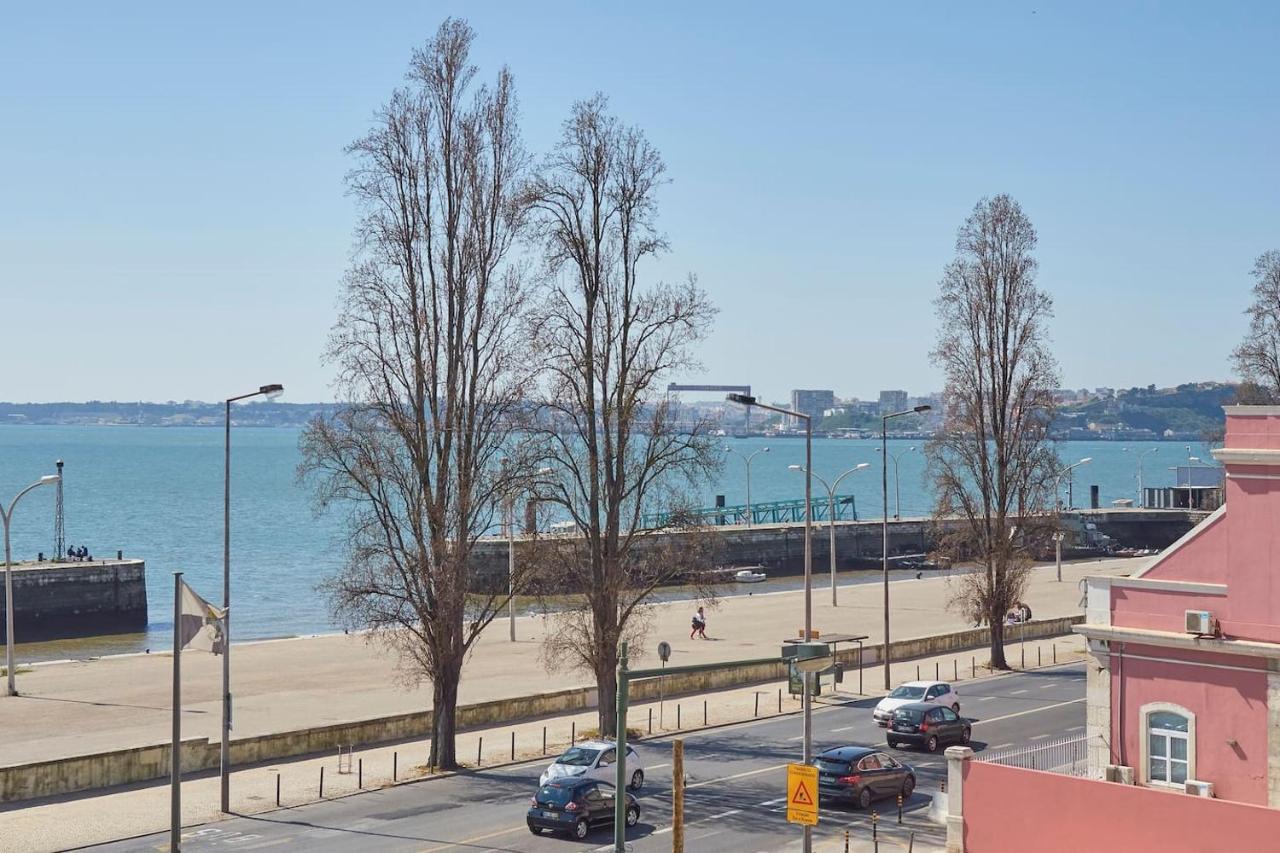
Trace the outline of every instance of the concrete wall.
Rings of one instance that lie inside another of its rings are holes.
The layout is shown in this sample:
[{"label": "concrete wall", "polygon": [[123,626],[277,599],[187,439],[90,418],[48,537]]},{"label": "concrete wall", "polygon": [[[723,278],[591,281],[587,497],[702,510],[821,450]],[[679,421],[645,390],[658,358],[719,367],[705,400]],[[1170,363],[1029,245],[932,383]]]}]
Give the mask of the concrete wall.
[{"label": "concrete wall", "polygon": [[[0,802],[23,800],[165,778],[170,770],[168,743],[30,764],[0,767]],[[230,747],[233,766],[330,751],[341,745],[365,746],[427,736],[431,733],[432,711],[423,711],[233,740]],[[596,690],[590,686],[527,696],[509,698],[459,707],[457,725],[462,730],[596,708]],[[662,680],[661,691],[669,698],[712,690],[783,680],[787,674],[781,661],[730,666],[718,670],[670,676]],[[892,658],[898,661],[982,647],[989,642],[988,629],[983,628],[892,642]],[[192,771],[214,768],[219,764],[218,743],[201,738],[184,741],[183,767]],[[1025,639],[1066,635],[1084,617],[1068,617],[1027,623]],[[658,698],[659,684],[656,679],[632,684],[631,697],[635,702]],[[880,644],[865,647],[864,667],[882,661]],[[851,666],[857,663],[857,648],[839,650],[839,660]]]},{"label": "concrete wall", "polygon": [[961,798],[963,819],[963,840],[948,838],[948,850],[969,853],[1001,853],[1018,850],[1034,850],[1040,853],[1077,853],[1081,851],[1159,851],[1163,853],[1200,853],[1217,850],[1259,851],[1276,849],[1280,831],[1280,812],[1251,805],[967,760],[963,762]]},{"label": "concrete wall", "polygon": [[[15,567],[13,576],[16,641],[25,642],[145,631],[147,624],[147,598],[145,580],[145,563],[141,559],[84,563],[42,563]],[[4,602],[0,599],[0,631],[4,631]]]}]

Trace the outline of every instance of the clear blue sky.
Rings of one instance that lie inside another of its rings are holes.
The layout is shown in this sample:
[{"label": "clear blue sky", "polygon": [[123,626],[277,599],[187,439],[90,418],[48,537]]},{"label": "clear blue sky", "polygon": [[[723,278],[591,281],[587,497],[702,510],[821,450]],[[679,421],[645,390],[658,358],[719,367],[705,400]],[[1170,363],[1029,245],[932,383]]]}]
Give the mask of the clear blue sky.
[{"label": "clear blue sky", "polygon": [[663,193],[662,224],[674,250],[651,274],[673,279],[694,271],[722,311],[693,381],[751,384],[773,399],[802,386],[867,397],[886,387],[925,392],[942,384],[927,355],[935,326],[931,301],[960,223],[981,195],[1011,192],[1040,230],[1041,284],[1056,298],[1055,347],[1068,386],[1127,385],[1229,378],[1228,354],[1242,333],[1253,257],[1280,244],[1280,3],[919,3],[915,4],[617,3],[536,2],[27,4],[9,7],[0,34],[0,328],[6,353],[0,400],[217,399],[269,381],[284,382],[293,401],[330,400],[329,376],[319,358],[334,311],[354,214],[343,192],[344,145],[366,129],[372,112],[400,81],[409,56],[449,13],[465,15],[480,33],[475,57],[487,77],[503,62],[515,72],[529,147],[545,151],[574,100],[604,90],[621,118],[643,127],[665,156],[673,183]]}]

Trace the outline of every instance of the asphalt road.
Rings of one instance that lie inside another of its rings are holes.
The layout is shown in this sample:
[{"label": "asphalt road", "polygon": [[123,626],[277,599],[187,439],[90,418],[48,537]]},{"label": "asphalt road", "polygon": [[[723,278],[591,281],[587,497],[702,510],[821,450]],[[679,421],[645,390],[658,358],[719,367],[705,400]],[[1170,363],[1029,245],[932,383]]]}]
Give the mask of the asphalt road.
[{"label": "asphalt road", "polygon": [[[277,850],[336,851],[543,851],[611,850],[612,829],[597,831],[585,842],[529,834],[523,817],[545,760],[404,785],[249,817],[235,818],[184,831],[185,851]],[[800,760],[801,716],[796,715],[685,734],[686,798],[686,849],[700,853],[798,850],[799,828],[785,822],[785,764]],[[1085,734],[1084,665],[1078,664],[960,684],[962,715],[974,722],[972,748],[979,751]],[[669,738],[656,738],[635,745],[646,767],[640,824],[629,832],[629,848],[641,853],[670,850],[671,788]],[[896,826],[896,804],[882,800],[875,808],[882,812],[881,826],[890,837],[902,838],[912,829],[919,841],[943,842],[944,830],[925,819],[931,795],[945,776],[945,757],[895,749],[893,753],[915,768],[919,786],[907,805],[903,828]],[[834,746],[864,743],[884,748],[884,731],[873,724],[870,714],[875,698],[839,705],[816,705],[813,720],[815,753]],[[848,827],[855,837],[869,838],[870,814],[841,807],[824,807],[813,838],[835,845]],[[88,848],[103,853],[168,850],[167,833]]]}]

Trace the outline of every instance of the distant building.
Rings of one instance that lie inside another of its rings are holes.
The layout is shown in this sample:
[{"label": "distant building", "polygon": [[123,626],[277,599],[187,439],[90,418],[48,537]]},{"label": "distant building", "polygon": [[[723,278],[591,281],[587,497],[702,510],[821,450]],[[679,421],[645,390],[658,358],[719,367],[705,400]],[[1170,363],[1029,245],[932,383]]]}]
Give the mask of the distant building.
[{"label": "distant building", "polygon": [[834,407],[835,399],[833,390],[792,390],[791,395],[791,410],[808,415],[815,420],[820,420],[824,411]]},{"label": "distant building", "polygon": [[907,408],[908,394],[905,390],[883,390],[879,392],[879,407],[882,414],[902,411]]}]

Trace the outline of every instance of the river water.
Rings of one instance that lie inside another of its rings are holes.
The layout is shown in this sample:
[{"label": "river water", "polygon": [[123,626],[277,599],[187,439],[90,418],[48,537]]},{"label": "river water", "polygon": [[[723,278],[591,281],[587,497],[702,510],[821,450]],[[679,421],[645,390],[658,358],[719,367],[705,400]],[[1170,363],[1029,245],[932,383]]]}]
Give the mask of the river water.
[{"label": "river water", "polygon": [[[95,557],[114,557],[117,550],[147,561],[150,626],[147,635],[70,641],[23,650],[23,658],[76,657],[170,646],[172,570],[181,570],[195,590],[216,604],[221,599],[223,431],[199,427],[0,426],[0,499],[7,503],[17,491],[43,474],[53,472],[56,458],[66,460],[64,495],[67,544],[87,546]],[[314,514],[310,492],[296,479],[299,431],[292,429],[235,428],[233,432],[232,501],[232,572],[235,636],[238,640],[329,632],[336,629],[318,585],[341,566],[339,518]],[[1158,447],[1144,458],[1144,482],[1148,487],[1173,483],[1172,465],[1185,464],[1188,454],[1183,443],[1067,442],[1058,448],[1065,463],[1092,456],[1092,462],[1075,471],[1074,504],[1088,505],[1090,484],[1098,484],[1103,507],[1117,498],[1137,498],[1136,453]],[[838,493],[854,495],[860,518],[880,518],[881,495],[878,440],[816,439],[813,448],[814,472],[830,479],[864,461],[871,467],[845,477]],[[802,498],[803,476],[787,466],[804,462],[803,439],[724,439],[725,446],[747,454],[768,446],[769,452],[756,454],[751,469],[752,503]],[[38,552],[53,553],[55,488],[46,485],[25,496],[15,512],[11,536],[15,559],[32,559]],[[920,442],[890,440],[889,451],[896,456],[902,516],[926,515],[930,509]],[[707,507],[722,493],[729,505],[746,503],[746,469],[740,453],[726,452],[723,471],[704,490]],[[893,463],[889,469],[890,515],[896,512]],[[1191,454],[1207,459],[1207,448],[1191,445]]]}]

